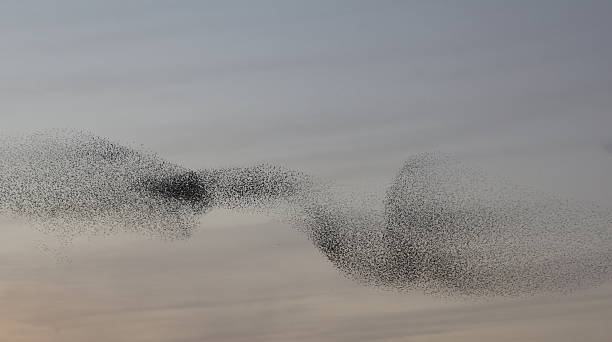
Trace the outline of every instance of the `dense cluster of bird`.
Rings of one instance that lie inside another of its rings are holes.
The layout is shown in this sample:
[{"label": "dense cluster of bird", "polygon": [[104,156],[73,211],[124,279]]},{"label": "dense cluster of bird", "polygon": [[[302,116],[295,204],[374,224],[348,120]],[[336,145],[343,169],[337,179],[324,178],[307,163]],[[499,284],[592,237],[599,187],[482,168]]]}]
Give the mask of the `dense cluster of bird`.
[{"label": "dense cluster of bird", "polygon": [[594,205],[560,199],[515,186],[494,182],[450,157],[437,154],[420,154],[409,159],[392,182],[380,207],[367,205],[358,195],[342,196],[330,185],[300,172],[270,165],[207,170],[191,170],[164,160],[153,153],[126,147],[97,136],[79,132],[44,132],[36,134],[0,138],[0,210],[1,214],[29,220],[33,226],[67,239],[82,235],[110,234],[123,231],[140,233],[169,239],[188,238],[197,226],[199,216],[214,208],[230,208],[242,210],[259,210],[273,214],[300,229],[335,266],[350,277],[367,284],[402,290],[419,289],[429,293],[476,296],[517,295],[549,291],[566,291],[603,282],[612,276],[612,211]]}]

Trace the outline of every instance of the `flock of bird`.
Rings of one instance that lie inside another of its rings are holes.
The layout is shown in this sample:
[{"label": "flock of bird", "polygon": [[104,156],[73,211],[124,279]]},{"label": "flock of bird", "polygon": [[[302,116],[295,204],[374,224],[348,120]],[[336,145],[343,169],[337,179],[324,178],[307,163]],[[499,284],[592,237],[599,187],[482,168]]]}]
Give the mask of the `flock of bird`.
[{"label": "flock of bird", "polygon": [[380,206],[365,205],[354,193],[344,196],[327,183],[301,172],[271,165],[217,169],[191,170],[164,160],[153,153],[126,147],[103,138],[80,132],[45,132],[22,136],[0,137],[0,214],[28,220],[32,226],[67,239],[77,236],[135,232],[167,239],[188,239],[197,227],[199,216],[215,208],[261,211],[278,218],[302,231],[331,263],[346,275],[365,284],[400,290],[420,290],[434,294],[477,296],[512,296],[551,291],[562,292],[601,283],[612,277],[612,210],[592,204],[565,200],[517,186],[495,182],[451,157],[439,154],[419,154],[409,159],[392,181]]}]

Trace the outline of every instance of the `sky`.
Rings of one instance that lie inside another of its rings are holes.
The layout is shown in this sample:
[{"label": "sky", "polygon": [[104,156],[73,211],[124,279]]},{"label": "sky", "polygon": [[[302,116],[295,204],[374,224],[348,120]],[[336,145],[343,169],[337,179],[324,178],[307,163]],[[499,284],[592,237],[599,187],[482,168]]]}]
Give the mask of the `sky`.
[{"label": "sky", "polygon": [[[23,1],[3,1],[0,6],[0,134],[19,134],[58,128],[82,130],[155,152],[167,159],[192,168],[211,168],[267,162],[301,170],[350,187],[382,193],[405,159],[415,153],[434,150],[451,153],[497,176],[550,193],[610,205],[612,201],[612,63],[612,2],[603,0],[461,1],[215,1],[67,1]],[[475,340],[608,341],[612,335],[612,284],[564,296],[481,302],[443,300],[418,293],[401,294],[363,287],[341,277],[298,231],[264,217],[215,210],[202,218],[201,227],[191,241],[167,242],[126,235],[77,240],[66,249],[21,222],[0,221],[0,339],[15,341],[344,341],[471,341]]]}]

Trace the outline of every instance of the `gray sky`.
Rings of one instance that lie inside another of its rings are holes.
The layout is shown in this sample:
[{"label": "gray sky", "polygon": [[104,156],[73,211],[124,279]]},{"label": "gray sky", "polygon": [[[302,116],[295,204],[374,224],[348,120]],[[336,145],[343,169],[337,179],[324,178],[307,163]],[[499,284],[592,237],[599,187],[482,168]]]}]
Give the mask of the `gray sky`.
[{"label": "gray sky", "polygon": [[[297,168],[343,183],[374,188],[381,192],[407,156],[417,152],[436,150],[452,152],[503,178],[569,197],[612,203],[612,154],[609,147],[612,140],[612,1],[527,1],[328,1],[3,1],[0,5],[0,132],[12,133],[54,128],[78,128],[127,143],[140,144],[173,161],[192,167],[216,167],[269,161]],[[69,250],[57,252],[35,247],[42,238],[16,221],[1,223],[0,335],[1,339],[20,341],[72,341],[93,340],[166,341],[339,340],[432,341],[488,339],[570,341],[581,335],[583,341],[607,341],[612,335],[612,290],[607,286],[554,301],[538,299],[509,303],[451,303],[418,295],[400,295],[361,288],[339,276],[299,233],[263,218],[214,212],[203,219],[201,232],[191,241],[171,244],[124,236],[75,243]],[[57,264],[56,253],[66,254],[73,262]],[[244,251],[236,257],[226,252],[234,247]]]}]

